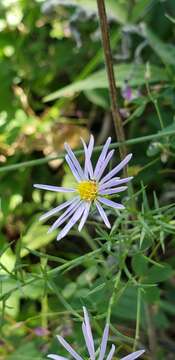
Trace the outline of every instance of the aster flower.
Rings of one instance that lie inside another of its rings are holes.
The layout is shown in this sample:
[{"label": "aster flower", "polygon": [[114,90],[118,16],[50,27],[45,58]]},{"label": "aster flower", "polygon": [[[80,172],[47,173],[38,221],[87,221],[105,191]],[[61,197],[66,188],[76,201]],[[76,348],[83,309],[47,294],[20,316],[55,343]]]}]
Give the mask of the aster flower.
[{"label": "aster flower", "polygon": [[[96,359],[96,355],[92,333],[88,314],[87,310],[84,306],[83,308],[84,316],[84,320],[82,324],[82,330],[86,345],[89,357],[90,360],[94,360]],[[98,360],[103,360],[105,356],[106,351],[109,332],[109,326],[110,325],[106,324],[103,334],[99,352]],[[75,360],[83,360],[83,359],[68,343],[63,337],[58,335],[57,338],[60,343],[68,352]],[[121,359],[122,360],[132,360],[136,359],[142,355],[145,351],[146,350],[141,350],[139,351],[133,352],[132,354],[128,355]],[[49,353],[48,358],[55,360],[68,360],[67,358],[54,354],[50,354]],[[113,357],[115,350],[115,345],[113,344],[106,358],[106,360],[111,360]]]},{"label": "aster flower", "polygon": [[68,152],[65,158],[77,182],[77,186],[74,188],[69,188],[38,184],[34,184],[35,188],[52,191],[66,193],[74,193],[75,195],[72,199],[67,201],[53,209],[50,210],[39,218],[40,220],[44,220],[56,214],[62,210],[66,209],[63,213],[53,224],[49,229],[49,233],[56,229],[69,219],[69,220],[57,236],[57,240],[61,240],[80,219],[78,230],[81,231],[88,217],[90,209],[92,203],[94,203],[101,217],[108,228],[112,228],[102,205],[108,206],[117,209],[124,209],[123,205],[115,202],[107,198],[108,195],[115,194],[125,190],[128,186],[122,186],[132,179],[132,177],[123,178],[115,177],[117,173],[123,169],[127,164],[131,158],[132,154],[127,155],[122,161],[104,176],[103,175],[114,153],[114,149],[108,152],[111,141],[110,136],[107,140],[98,159],[95,169],[93,169],[91,158],[94,146],[94,137],[91,135],[88,147],[85,143],[83,139],[81,139],[84,149],[85,158],[84,169],[81,166],[75,155],[68,144],[65,142],[65,150]]},{"label": "aster flower", "polygon": [[141,95],[141,94],[140,90],[136,89],[138,90],[133,89],[126,83],[122,90],[122,95],[124,99],[126,102],[130,102],[140,97]]}]

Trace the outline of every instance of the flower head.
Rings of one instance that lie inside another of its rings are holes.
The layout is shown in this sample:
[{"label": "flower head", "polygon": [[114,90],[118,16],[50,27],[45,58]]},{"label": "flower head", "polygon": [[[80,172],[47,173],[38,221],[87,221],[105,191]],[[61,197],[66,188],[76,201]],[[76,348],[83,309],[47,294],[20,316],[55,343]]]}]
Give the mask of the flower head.
[{"label": "flower head", "polygon": [[126,83],[122,90],[122,95],[124,99],[126,102],[127,103],[132,101],[135,100],[141,96],[141,93],[139,89],[136,89],[136,90],[130,87],[127,83],[126,81]]},{"label": "flower head", "polygon": [[110,136],[107,140],[98,159],[98,160],[94,170],[93,168],[91,160],[94,144],[94,137],[91,135],[88,147],[82,138],[85,156],[84,170],[81,166],[75,155],[68,144],[65,142],[65,148],[67,152],[65,158],[77,182],[77,186],[74,188],[68,188],[39,184],[35,184],[34,187],[40,189],[68,193],[74,193],[75,195],[72,199],[65,202],[41,216],[40,220],[44,220],[56,214],[62,210],[65,209],[63,213],[53,224],[50,228],[49,232],[53,231],[69,219],[69,220],[57,236],[57,240],[61,239],[66,235],[76,222],[80,220],[78,230],[81,231],[89,214],[91,204],[94,203],[98,211],[106,226],[110,228],[111,226],[102,205],[106,205],[115,209],[124,209],[123,205],[115,202],[107,198],[108,195],[115,194],[123,191],[128,187],[123,185],[133,178],[131,177],[123,178],[115,177],[117,173],[121,171],[127,164],[131,158],[132,154],[127,155],[121,162],[104,176],[103,175],[114,153],[114,149],[108,152],[111,141]]},{"label": "flower head", "polygon": [[[87,310],[84,306],[83,308],[84,316],[84,320],[82,324],[82,330],[86,345],[86,346],[90,360],[94,360],[96,359],[96,355],[92,333],[88,314]],[[106,324],[103,334],[99,352],[98,359],[99,360],[103,360],[105,356],[106,352],[108,338],[109,332],[109,326],[110,325]],[[63,346],[74,359],[79,360],[83,360],[83,359],[67,342],[63,337],[58,335],[57,337],[62,346]],[[141,356],[145,351],[146,350],[141,350],[133,353],[121,359],[122,360],[133,360]],[[58,355],[54,354],[50,354],[47,356],[51,359],[56,360],[68,360],[68,359]],[[115,350],[115,345],[112,345],[110,350],[106,358],[106,360],[111,360],[114,354]]]},{"label": "flower head", "polygon": [[40,337],[44,336],[47,336],[49,332],[48,332],[47,328],[41,327],[36,327],[34,330],[35,335],[40,336],[38,337],[42,336]]}]

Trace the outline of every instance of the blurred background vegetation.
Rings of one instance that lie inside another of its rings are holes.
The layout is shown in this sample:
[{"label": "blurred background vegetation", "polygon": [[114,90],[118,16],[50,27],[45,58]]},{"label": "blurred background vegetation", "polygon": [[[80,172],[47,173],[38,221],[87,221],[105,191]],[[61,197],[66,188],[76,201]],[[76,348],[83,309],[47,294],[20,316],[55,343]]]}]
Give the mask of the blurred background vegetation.
[{"label": "blurred background vegetation", "polygon": [[[84,351],[80,322],[74,322],[84,303],[95,317],[93,325],[97,338],[101,336],[106,314],[111,312],[111,339],[117,345],[118,357],[132,351],[133,339],[139,334],[138,345],[147,349],[145,359],[175,359],[174,329],[175,311],[175,280],[174,276],[175,258],[175,227],[174,212],[175,186],[174,182],[175,130],[175,48],[174,44],[175,32],[175,1],[169,0],[106,0],[119,103],[127,140],[131,140],[127,150],[135,154],[128,172],[134,176],[134,193],[130,194],[131,202],[125,193],[123,200],[127,209],[120,214],[107,210],[114,225],[109,235],[95,212],[80,235],[75,227],[68,236],[59,243],[55,242],[56,234],[47,234],[48,225],[37,222],[39,215],[65,199],[65,195],[38,191],[32,187],[33,183],[41,183],[68,186],[73,178],[63,160],[57,157],[63,150],[64,142],[68,141],[74,149],[80,147],[80,136],[87,140],[91,132],[95,135],[96,145],[103,144],[107,137],[112,135],[113,142],[117,141],[111,117],[107,81],[95,0],[0,0],[0,195],[1,201],[0,224],[0,278],[1,282],[0,307],[1,311],[0,358],[12,360],[44,359],[49,352],[66,355],[57,345],[54,335],[59,333],[69,338],[77,349]],[[117,150],[114,163],[120,159]],[[121,269],[121,279],[116,277]]]}]

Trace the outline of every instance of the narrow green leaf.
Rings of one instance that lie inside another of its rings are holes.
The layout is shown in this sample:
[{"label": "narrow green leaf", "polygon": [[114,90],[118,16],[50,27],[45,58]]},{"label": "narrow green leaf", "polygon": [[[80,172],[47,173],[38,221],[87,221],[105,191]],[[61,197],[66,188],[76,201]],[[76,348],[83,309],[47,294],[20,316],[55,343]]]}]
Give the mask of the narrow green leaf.
[{"label": "narrow green leaf", "polygon": [[[91,75],[83,80],[73,83],[62,88],[50,94],[43,99],[45,102],[50,101],[57,99],[61,97],[69,97],[73,96],[77,92],[85,91],[97,89],[103,89],[108,88],[108,82],[106,73],[105,68],[104,70],[100,70]],[[120,64],[116,66],[115,65],[114,69],[116,81],[116,86],[121,87],[125,85],[125,81],[128,80],[129,85],[135,87],[145,84],[145,65],[141,64],[134,65],[132,64]],[[150,65],[151,75],[149,81],[152,83],[156,83],[162,81],[168,81],[168,77],[164,69],[158,66]]]},{"label": "narrow green leaf", "polygon": [[160,58],[161,59],[163,63],[175,66],[175,46],[174,46],[171,44],[169,44],[165,43],[158,38],[151,30],[146,27],[145,29],[146,37],[149,43],[152,48]]}]

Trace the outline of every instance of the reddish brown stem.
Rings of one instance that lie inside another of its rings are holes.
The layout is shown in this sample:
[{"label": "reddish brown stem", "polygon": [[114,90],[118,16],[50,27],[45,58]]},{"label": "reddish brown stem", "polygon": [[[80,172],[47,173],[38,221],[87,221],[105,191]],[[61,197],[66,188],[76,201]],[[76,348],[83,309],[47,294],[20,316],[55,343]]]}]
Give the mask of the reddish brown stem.
[{"label": "reddish brown stem", "polygon": [[[100,26],[101,30],[103,48],[104,52],[106,67],[108,77],[109,85],[109,89],[111,101],[111,104],[112,116],[115,129],[117,138],[120,143],[121,141],[121,143],[125,141],[125,136],[122,121],[117,102],[117,91],[115,81],[114,71],[113,64],[111,48],[110,44],[109,31],[105,6],[105,4],[104,0],[97,0],[98,9]],[[121,144],[119,149],[120,153],[120,157],[122,158],[126,156],[127,150],[125,144]]]}]

